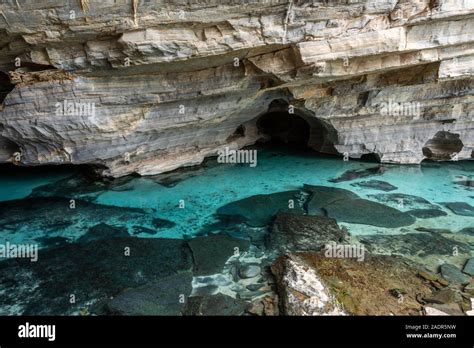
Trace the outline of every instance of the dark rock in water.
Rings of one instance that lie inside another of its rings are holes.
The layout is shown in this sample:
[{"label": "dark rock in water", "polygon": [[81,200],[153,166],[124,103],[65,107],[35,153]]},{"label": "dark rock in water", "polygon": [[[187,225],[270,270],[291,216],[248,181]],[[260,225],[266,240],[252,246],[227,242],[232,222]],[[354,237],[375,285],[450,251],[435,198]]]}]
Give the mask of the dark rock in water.
[{"label": "dark rock in water", "polygon": [[462,229],[461,230],[457,232],[460,233],[468,235],[474,236],[474,227],[467,227]]},{"label": "dark rock in water", "polygon": [[394,228],[411,225],[417,220],[410,215],[401,211],[379,203],[363,199],[355,199],[353,200],[340,200],[332,203],[324,207],[328,217],[334,218],[339,222],[345,222],[363,224],[389,228]]},{"label": "dark rock in water", "polygon": [[133,226],[133,234],[135,235],[143,233],[146,234],[153,235],[157,233],[157,231],[153,229],[148,228],[141,226]]},{"label": "dark rock in water", "polygon": [[77,241],[83,243],[99,239],[104,239],[118,237],[129,237],[128,229],[125,227],[117,227],[108,225],[104,223],[100,223],[90,228],[85,235],[81,236]]},{"label": "dark rock in water", "polygon": [[[301,214],[305,213],[298,203],[301,199],[301,195],[300,191],[295,190],[293,191],[287,191],[270,194],[253,196],[237,201],[228,204],[221,207],[217,210],[217,214],[222,217],[225,217],[245,222],[250,226],[259,227],[268,225],[275,214],[281,211],[287,211]],[[294,208],[290,209],[289,204],[290,199],[294,201]]]},{"label": "dark rock in water", "polygon": [[[26,259],[11,259],[0,262],[0,279],[2,279],[2,288],[5,292],[0,298],[0,308],[11,308],[12,314],[33,315],[70,315],[94,302],[114,296],[128,288],[134,288],[157,282],[166,277],[192,269],[192,258],[191,253],[185,241],[172,239],[144,238],[127,237],[95,240],[87,243],[74,243],[55,248],[41,250],[36,263]],[[75,295],[76,303],[72,304],[69,301],[71,293]]]},{"label": "dark rock in water", "polygon": [[351,184],[352,186],[356,186],[373,189],[375,190],[386,191],[386,192],[393,191],[398,189],[397,187],[385,181],[377,180],[371,180],[367,181]]},{"label": "dark rock in water", "polygon": [[151,226],[153,216],[142,209],[136,208],[127,208],[97,204],[75,198],[75,209],[70,208],[70,199],[61,197],[37,197],[24,199],[0,202],[0,230],[12,230],[17,233],[21,233],[26,243],[30,242],[29,238],[38,238],[57,235],[59,231],[62,237],[73,239],[86,232],[92,227],[102,223],[113,226],[129,224],[144,226]]},{"label": "dark rock in water", "polygon": [[339,200],[348,200],[360,198],[357,195],[349,190],[338,188],[333,187],[321,186],[310,185],[304,184],[304,190],[311,193],[311,197],[307,204],[307,210],[309,215],[324,215],[322,208],[329,204]]},{"label": "dark rock in water", "polygon": [[263,287],[265,285],[261,283],[259,284],[250,284],[245,287],[250,291],[257,291]]},{"label": "dark rock in water", "polygon": [[181,294],[187,298],[191,293],[193,276],[191,272],[183,272],[160,279],[159,282],[148,284],[138,288],[126,290],[105,303],[104,308],[104,314],[111,315],[180,315],[184,308],[184,304],[180,299]]},{"label": "dark rock in water", "polygon": [[400,193],[390,193],[386,194],[378,194],[368,195],[369,198],[374,199],[380,202],[400,210],[409,209],[413,210],[416,209],[441,209],[436,205],[431,203],[423,197],[412,195]]},{"label": "dark rock in water", "polygon": [[386,168],[382,166],[375,166],[377,167],[373,167],[365,169],[353,170],[349,170],[345,172],[340,176],[336,178],[328,180],[330,182],[336,183],[340,182],[353,180],[365,177],[377,175],[382,175],[386,170]]},{"label": "dark rock in water", "polygon": [[218,286],[216,285],[206,285],[208,286],[203,286],[194,288],[193,291],[193,296],[207,296],[212,295],[216,293],[218,289]]},{"label": "dark rock in water", "polygon": [[220,294],[209,296],[204,296],[190,297],[186,306],[183,314],[189,316],[196,316],[200,315],[207,316],[236,316],[244,314],[249,305],[248,303],[242,300],[233,298],[229,296]]},{"label": "dark rock in water", "polygon": [[360,236],[359,241],[364,244],[369,251],[380,254],[401,254],[407,257],[413,256],[420,257],[425,257],[431,255],[439,255],[448,256],[452,255],[453,248],[457,247],[459,252],[469,254],[471,249],[468,245],[449,239],[440,234],[434,233],[407,233],[409,234],[387,235],[374,235]]},{"label": "dark rock in water", "polygon": [[159,229],[163,229],[170,228],[174,227],[176,224],[175,222],[164,219],[156,218],[155,217],[152,221],[153,226]]},{"label": "dark rock in water", "polygon": [[464,266],[463,271],[465,273],[469,275],[474,277],[474,258],[470,258],[466,263]]},{"label": "dark rock in water", "polygon": [[446,207],[448,207],[454,214],[464,216],[474,216],[474,206],[473,208],[470,204],[463,202],[448,202],[450,203],[445,203]]},{"label": "dark rock in water", "polygon": [[464,285],[469,283],[470,281],[469,277],[462,273],[456,266],[449,264],[446,263],[440,266],[440,270],[442,277],[449,281],[453,283],[462,284]]},{"label": "dark rock in water", "polygon": [[61,246],[68,243],[69,241],[68,239],[60,236],[55,236],[57,237],[41,237],[34,240],[38,241],[41,245],[41,246],[46,248],[49,247],[56,247]]},{"label": "dark rock in water", "polygon": [[245,240],[230,237],[226,235],[218,234],[220,235],[210,235],[210,236],[194,238],[187,241],[192,253],[194,261],[194,272],[196,276],[209,275],[221,272],[226,262],[235,252],[237,250],[241,252],[248,250],[250,243]]},{"label": "dark rock in water", "polygon": [[467,180],[455,181],[455,184],[467,187],[473,187],[474,189],[474,180],[470,179]]},{"label": "dark rock in water", "polygon": [[293,214],[279,213],[273,223],[271,232],[269,235],[269,247],[283,252],[304,251],[315,251],[319,250],[329,243],[334,242],[338,243],[343,241],[348,236],[347,232],[340,228],[335,220],[330,218],[319,216],[309,216],[311,215],[302,216]]},{"label": "dark rock in water", "polygon": [[261,270],[261,267],[257,264],[246,264],[239,267],[238,273],[240,278],[246,279],[248,278],[252,278],[260,274]]},{"label": "dark rock in water", "polygon": [[433,218],[442,216],[446,216],[448,214],[444,211],[439,209],[415,209],[407,211],[407,213],[415,217],[425,219],[429,218]]},{"label": "dark rock in water", "polygon": [[451,230],[447,229],[442,229],[422,227],[417,227],[419,228],[415,228],[415,230],[421,232],[438,233],[452,233]]}]

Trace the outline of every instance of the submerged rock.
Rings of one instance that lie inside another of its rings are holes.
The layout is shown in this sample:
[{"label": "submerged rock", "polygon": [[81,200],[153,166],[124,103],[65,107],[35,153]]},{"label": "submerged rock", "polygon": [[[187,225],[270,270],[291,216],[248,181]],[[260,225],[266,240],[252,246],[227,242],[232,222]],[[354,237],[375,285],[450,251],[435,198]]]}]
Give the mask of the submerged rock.
[{"label": "submerged rock", "polygon": [[378,194],[368,195],[369,198],[374,199],[380,202],[388,205],[397,209],[404,210],[427,209],[440,209],[440,207],[436,205],[431,203],[423,197],[412,195],[400,193],[388,193],[386,194]]},{"label": "submerged rock", "polygon": [[353,186],[357,186],[376,190],[385,191],[387,192],[392,191],[399,189],[397,187],[385,181],[377,180],[371,180],[367,181],[350,184]]},{"label": "submerged rock", "polygon": [[346,231],[340,228],[335,220],[327,217],[306,215],[306,216],[284,213],[279,213],[273,223],[271,231],[269,235],[269,247],[284,252],[309,251],[315,251],[319,250],[329,243],[334,242],[338,243],[343,241],[349,235]]},{"label": "submerged rock", "polygon": [[[416,294],[429,295],[432,289],[417,276],[417,269],[405,259],[397,257],[366,255],[364,262],[360,262],[355,259],[345,258],[329,258],[319,253],[300,253],[282,256],[275,261],[272,270],[277,280],[280,307],[285,315],[318,315],[333,314],[340,315],[345,313],[355,315],[418,315],[422,306],[416,301]],[[389,289],[399,289],[399,293],[403,294],[403,301],[391,295]]]},{"label": "submerged rock", "polygon": [[129,237],[128,231],[126,227],[118,227],[107,225],[109,224],[101,223],[90,228],[84,235],[80,237],[77,241],[81,243],[87,242],[99,239],[102,239],[118,237]]},{"label": "submerged rock", "polygon": [[345,222],[363,224],[389,228],[396,228],[413,224],[416,220],[411,216],[398,210],[382,204],[368,200],[362,199],[354,199],[352,200],[339,200],[328,205],[323,208],[326,212],[328,217],[334,218],[339,222]]},{"label": "submerged rock", "polygon": [[159,282],[148,284],[138,288],[126,290],[105,303],[103,309],[104,313],[98,314],[117,315],[180,315],[184,308],[185,301],[182,301],[182,295],[186,300],[191,293],[192,287],[191,285],[193,277],[192,272],[183,272],[160,279]]},{"label": "submerged rock", "polygon": [[349,181],[353,180],[370,176],[378,175],[382,175],[386,170],[386,168],[382,166],[375,166],[377,167],[373,167],[365,169],[353,170],[349,170],[345,172],[340,176],[339,177],[328,180],[330,182],[336,183],[340,182]]},{"label": "submerged rock", "polygon": [[356,194],[349,190],[338,188],[325,186],[321,186],[309,185],[305,184],[303,189],[311,193],[311,196],[307,204],[307,210],[309,215],[324,215],[322,209],[329,204],[341,200],[345,200],[345,201],[359,198]]},{"label": "submerged rock", "polygon": [[175,222],[164,219],[156,218],[155,217],[152,221],[152,225],[156,228],[161,229],[165,229],[174,227],[176,224]]},{"label": "submerged rock", "polygon": [[187,241],[192,253],[194,261],[194,274],[199,276],[215,274],[221,272],[227,260],[237,252],[241,253],[249,249],[250,243],[245,240],[230,237],[226,235],[219,234],[217,235],[213,235],[194,238]]},{"label": "submerged rock", "polygon": [[[298,202],[302,199],[300,191],[295,190],[293,191],[287,191],[270,194],[252,196],[238,201],[233,202],[219,208],[216,212],[219,216],[246,222],[249,226],[260,227],[268,225],[275,214],[281,211],[287,211],[304,214],[304,210],[300,206]],[[289,208],[290,200],[294,202],[294,208]]]},{"label": "submerged rock", "polygon": [[394,254],[403,255],[409,258],[416,257],[424,257],[434,255],[452,256],[454,248],[461,253],[470,254],[470,248],[468,245],[449,239],[438,233],[406,233],[408,234],[386,235],[366,235],[358,237],[359,241],[364,244],[369,251],[380,254]]},{"label": "submerged rock", "polygon": [[450,203],[445,203],[446,207],[448,207],[454,214],[464,216],[473,216],[474,218],[474,207],[467,203],[463,202],[448,202]]},{"label": "submerged rock", "polygon": [[466,263],[464,266],[463,271],[465,273],[473,277],[474,277],[474,258],[470,258]]},{"label": "submerged rock", "polygon": [[245,264],[240,267],[239,266],[238,273],[240,278],[244,279],[251,278],[255,277],[260,274],[261,270],[261,267],[257,264]]},{"label": "submerged rock", "polygon": [[210,296],[194,296],[189,298],[183,313],[183,315],[192,316],[197,316],[201,315],[206,316],[238,316],[244,314],[249,305],[246,301],[238,299],[222,294],[217,294]]},{"label": "submerged rock", "polygon": [[448,215],[445,211],[438,209],[415,209],[407,211],[407,213],[417,218],[427,219],[430,218],[434,218]]},{"label": "submerged rock", "polygon": [[[0,276],[5,293],[0,298],[0,306],[3,314],[42,315],[71,315],[93,303],[116,295],[130,288],[135,288],[159,281],[164,278],[178,273],[191,270],[192,266],[191,252],[184,241],[180,240],[151,238],[151,239],[127,237],[95,240],[85,243],[74,243],[55,248],[40,250],[37,263],[24,259],[13,259],[0,262]],[[69,303],[72,293],[75,297],[75,303]]]},{"label": "submerged rock", "polygon": [[467,227],[462,229],[461,230],[457,232],[463,234],[464,234],[472,236],[474,236],[474,227]]},{"label": "submerged rock", "polygon": [[[154,217],[143,209],[118,207],[93,203],[75,198],[72,204],[70,199],[61,197],[37,197],[24,199],[0,202],[0,230],[21,234],[25,244],[35,239],[43,237],[54,237],[58,236],[73,240],[87,233],[89,239],[91,234],[106,236],[114,236],[115,232],[124,237],[123,231],[113,231],[106,226],[121,226],[128,224],[151,227]],[[96,227],[92,232],[88,229]]]},{"label": "submerged rock", "polygon": [[470,278],[461,272],[456,266],[446,263],[440,266],[440,271],[443,277],[444,278],[453,283],[461,284],[464,285],[469,283],[470,282]]}]

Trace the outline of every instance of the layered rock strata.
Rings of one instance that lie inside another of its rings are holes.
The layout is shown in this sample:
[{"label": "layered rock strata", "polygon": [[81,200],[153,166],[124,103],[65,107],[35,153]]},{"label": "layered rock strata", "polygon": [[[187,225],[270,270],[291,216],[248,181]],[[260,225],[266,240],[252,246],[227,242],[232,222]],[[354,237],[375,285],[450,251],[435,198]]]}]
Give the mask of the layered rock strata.
[{"label": "layered rock strata", "polygon": [[306,120],[310,128],[309,145],[319,151],[342,154],[354,158],[373,153],[384,163],[418,163],[427,158],[438,160],[472,159],[474,146],[474,31],[474,3],[469,0],[371,0],[323,1],[311,0],[239,1],[148,2],[137,0],[101,1],[53,1],[7,1],[0,5],[0,63],[3,103],[0,114],[0,161],[28,165],[74,163],[95,165],[103,175],[118,177],[132,173],[155,174],[198,163],[225,147],[238,148],[254,143],[264,136],[257,127],[257,119],[268,111],[292,112]]}]

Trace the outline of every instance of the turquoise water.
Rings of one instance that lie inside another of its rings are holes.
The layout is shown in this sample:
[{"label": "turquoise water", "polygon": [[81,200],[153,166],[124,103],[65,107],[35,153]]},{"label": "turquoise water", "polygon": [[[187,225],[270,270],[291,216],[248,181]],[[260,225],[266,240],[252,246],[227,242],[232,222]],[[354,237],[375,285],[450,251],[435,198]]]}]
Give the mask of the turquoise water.
[{"label": "turquoise water", "polygon": [[[348,189],[356,193],[363,198],[373,199],[370,195],[386,193],[369,188],[354,186],[354,183],[370,180],[383,180],[397,187],[392,193],[401,193],[419,196],[435,204],[446,202],[464,202],[474,205],[474,188],[455,184],[456,181],[472,177],[474,162],[425,163],[411,166],[384,165],[384,174],[335,183],[328,181],[350,170],[358,170],[376,167],[377,163],[353,160],[345,161],[337,157],[320,157],[307,153],[290,153],[284,150],[259,148],[258,153],[258,165],[253,168],[247,165],[218,164],[211,160],[205,169],[194,175],[190,175],[172,185],[165,186],[159,183],[159,177],[142,177],[134,178],[111,190],[98,188],[90,192],[83,192],[83,187],[69,187],[62,195],[71,198],[82,198],[103,205],[131,208],[142,208],[155,217],[172,221],[177,225],[154,235],[146,234],[138,234],[138,236],[169,238],[180,238],[197,234],[203,226],[208,226],[216,222],[216,209],[228,203],[257,194],[266,194],[282,191],[298,189],[304,184],[331,186]],[[53,183],[68,176],[77,175],[77,171],[66,169],[58,171],[52,167],[51,170],[29,175],[10,174],[6,171],[0,175],[0,201],[25,198],[36,188],[49,183]],[[418,227],[445,228],[455,231],[474,225],[473,217],[456,215],[445,207],[441,207],[448,215],[431,219],[418,219],[411,229]],[[352,234],[398,233],[401,229],[391,229],[359,224],[341,223],[347,226]],[[69,231],[66,236],[73,237],[75,232]],[[130,227],[137,222],[125,222]],[[399,210],[409,210],[398,205]],[[62,235],[60,231],[55,235]],[[20,242],[17,235],[16,241]]]},{"label": "turquoise water", "polygon": [[[249,301],[275,292],[269,267],[282,250],[301,251],[292,249],[292,231],[288,229],[288,240],[273,239],[272,215],[286,206],[288,197],[300,196],[298,214],[319,214],[310,209],[310,202],[326,199],[323,192],[335,195],[342,193],[337,188],[349,190],[350,198],[340,198],[336,203],[326,202],[325,209],[332,209],[342,202],[347,206],[338,212],[337,222],[350,233],[345,243],[364,245],[370,253],[402,256],[434,272],[445,262],[461,269],[474,250],[474,189],[472,185],[474,162],[425,163],[411,166],[383,165],[373,162],[350,160],[301,152],[292,152],[279,148],[258,147],[258,163],[256,167],[243,164],[221,164],[211,158],[200,166],[151,177],[129,177],[111,180],[94,177],[82,167],[19,168],[4,166],[0,176],[0,243],[36,245],[40,249],[38,261],[11,258],[0,261],[0,315],[77,315],[85,311],[100,315],[104,313],[101,304],[128,289],[163,281],[170,275],[180,276],[178,285],[187,289],[187,296],[209,296],[219,293]],[[258,274],[248,279],[239,277],[237,269],[247,264],[260,265]],[[318,226],[311,226],[317,233],[306,239],[303,244],[312,248],[325,234],[318,231],[326,222],[316,219]],[[312,194],[302,189],[305,184],[331,187]],[[217,214],[218,209],[227,206],[219,211],[235,216],[243,212],[245,222]],[[290,196],[286,193],[256,198],[251,196],[276,193],[291,190]],[[71,305],[68,299],[71,293],[77,294],[78,302]],[[174,297],[176,283],[164,290]],[[124,257],[124,248],[131,247],[131,257]],[[413,218],[413,209],[426,215]],[[245,251],[235,255],[236,244]],[[372,186],[357,185],[371,180]],[[364,200],[353,199],[354,193]],[[455,202],[458,208],[446,205]],[[141,297],[126,302],[132,304]],[[157,309],[156,314],[168,313]],[[234,202],[250,197],[242,203]],[[256,214],[257,220],[248,219]]]}]

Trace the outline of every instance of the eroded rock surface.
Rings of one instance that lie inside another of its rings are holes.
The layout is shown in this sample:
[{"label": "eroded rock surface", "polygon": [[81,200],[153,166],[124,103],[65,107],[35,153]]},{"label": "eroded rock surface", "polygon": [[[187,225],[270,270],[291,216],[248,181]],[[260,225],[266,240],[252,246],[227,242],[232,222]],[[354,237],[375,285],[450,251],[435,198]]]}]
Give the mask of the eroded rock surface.
[{"label": "eroded rock surface", "polygon": [[310,125],[309,146],[323,152],[344,154],[355,159],[370,153],[383,162],[418,163],[425,158],[436,160],[471,159],[474,146],[473,118],[474,63],[474,5],[468,1],[389,1],[363,0],[347,2],[309,1],[253,1],[245,4],[233,1],[194,1],[190,4],[143,2],[101,2],[52,0],[23,3],[11,1],[1,4],[0,95],[4,98],[0,113],[0,161],[29,165],[73,163],[93,164],[100,174],[117,177],[132,173],[151,175],[198,163],[227,146],[234,149],[254,143],[263,136],[257,132],[256,121],[277,100],[286,101],[275,110],[287,112],[290,104]]}]

